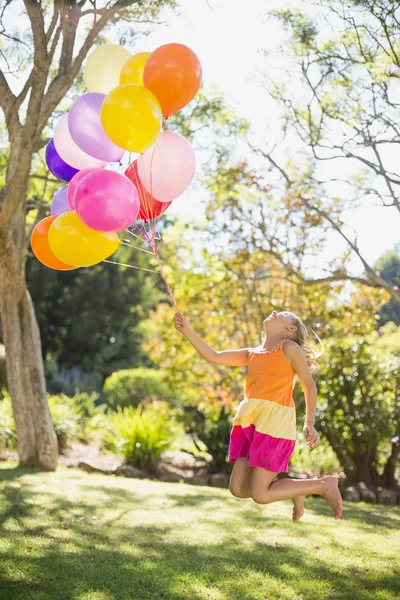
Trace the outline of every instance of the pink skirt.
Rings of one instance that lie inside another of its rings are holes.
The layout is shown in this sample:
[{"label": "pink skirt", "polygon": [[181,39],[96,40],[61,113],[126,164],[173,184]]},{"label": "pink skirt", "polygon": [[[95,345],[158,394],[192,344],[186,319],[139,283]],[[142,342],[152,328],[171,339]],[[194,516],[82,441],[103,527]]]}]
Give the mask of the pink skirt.
[{"label": "pink skirt", "polygon": [[266,400],[246,399],[240,403],[238,411],[235,417],[230,437],[229,454],[229,460],[233,462],[240,458],[247,458],[249,467],[260,467],[272,472],[287,472],[289,461],[295,448],[296,440],[296,416],[294,407],[283,407],[277,403]]}]

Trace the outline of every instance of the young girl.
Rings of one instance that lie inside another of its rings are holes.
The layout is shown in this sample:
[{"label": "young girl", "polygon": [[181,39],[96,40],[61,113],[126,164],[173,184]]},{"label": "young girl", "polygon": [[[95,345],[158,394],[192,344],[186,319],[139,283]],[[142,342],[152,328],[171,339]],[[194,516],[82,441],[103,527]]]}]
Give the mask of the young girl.
[{"label": "young girl", "polygon": [[181,313],[175,313],[174,327],[183,334],[201,356],[211,363],[232,366],[248,366],[248,373],[245,389],[245,397],[240,404],[234,420],[230,439],[229,458],[234,464],[230,484],[230,492],[237,498],[252,498],[256,503],[265,504],[293,498],[294,507],[292,519],[297,522],[304,513],[304,497],[309,494],[320,495],[326,500],[335,519],[342,515],[342,501],[336,477],[330,476],[314,479],[295,479],[285,478],[274,481],[278,472],[287,472],[289,460],[294,450],[296,435],[296,422],[295,407],[292,396],[296,375],[300,380],[305,393],[306,415],[303,429],[307,445],[312,448],[320,443],[319,435],[314,427],[317,391],[310,369],[315,365],[313,352],[306,346],[307,329],[294,313],[273,311],[264,321],[265,338],[261,347],[222,351],[216,351],[200,338]]}]

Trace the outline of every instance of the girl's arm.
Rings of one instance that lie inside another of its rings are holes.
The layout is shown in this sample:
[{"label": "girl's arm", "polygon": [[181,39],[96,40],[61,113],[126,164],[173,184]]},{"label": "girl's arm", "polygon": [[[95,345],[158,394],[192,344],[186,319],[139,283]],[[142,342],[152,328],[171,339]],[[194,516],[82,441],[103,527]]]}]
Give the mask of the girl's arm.
[{"label": "girl's arm", "polygon": [[320,438],[318,432],[314,429],[317,398],[317,390],[315,382],[313,378],[304,353],[300,346],[294,342],[288,341],[284,347],[284,355],[291,364],[293,369],[298,376],[302,385],[304,391],[306,404],[306,412],[305,423],[303,429],[304,434],[306,438],[306,445],[314,447],[320,444]]},{"label": "girl's arm", "polygon": [[174,327],[183,334],[202,357],[209,362],[215,364],[219,364],[229,366],[244,366],[248,364],[248,349],[245,348],[237,350],[221,351],[216,351],[203,340],[200,337],[192,328],[189,324],[186,318],[182,314],[177,312],[174,318]]}]

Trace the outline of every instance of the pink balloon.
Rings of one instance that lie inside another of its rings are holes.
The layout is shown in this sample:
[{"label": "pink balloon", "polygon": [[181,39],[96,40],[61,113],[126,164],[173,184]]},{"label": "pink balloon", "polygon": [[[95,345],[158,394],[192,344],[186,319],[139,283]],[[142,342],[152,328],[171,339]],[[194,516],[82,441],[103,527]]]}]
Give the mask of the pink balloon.
[{"label": "pink balloon", "polygon": [[159,202],[171,202],[186,190],[193,179],[195,172],[195,155],[192,146],[183,136],[171,131],[161,131],[154,144],[139,157],[137,161],[139,177],[147,191]]},{"label": "pink balloon", "polygon": [[75,211],[75,193],[78,186],[85,176],[86,177],[89,173],[102,170],[100,169],[87,168],[89,169],[83,169],[74,175],[74,176],[70,181],[68,185],[68,202],[71,209]]},{"label": "pink balloon", "polygon": [[101,169],[88,174],[79,184],[75,193],[75,208],[81,220],[92,229],[104,232],[117,232],[126,228],[136,220],[140,207],[139,195],[135,186],[128,178],[121,174],[113,171]]},{"label": "pink balloon", "polygon": [[100,160],[89,155],[82,151],[73,140],[70,133],[68,125],[68,114],[66,114],[58,121],[55,128],[53,137],[56,151],[62,159],[69,165],[77,169],[94,168],[99,168],[104,167],[109,163],[106,161]]}]

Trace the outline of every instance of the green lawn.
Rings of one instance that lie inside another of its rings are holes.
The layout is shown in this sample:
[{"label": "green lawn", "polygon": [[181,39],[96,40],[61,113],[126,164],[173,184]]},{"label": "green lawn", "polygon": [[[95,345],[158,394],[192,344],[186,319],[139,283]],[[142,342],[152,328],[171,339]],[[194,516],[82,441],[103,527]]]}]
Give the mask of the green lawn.
[{"label": "green lawn", "polygon": [[322,499],[306,499],[306,515],[298,525],[291,522],[291,502],[285,502],[263,507],[248,501],[234,500],[226,490],[92,475],[80,471],[60,468],[57,473],[33,473],[4,462],[0,467],[0,600],[145,600],[282,600],[398,600],[400,596],[400,513],[398,508],[345,504],[343,520],[334,521]]}]

